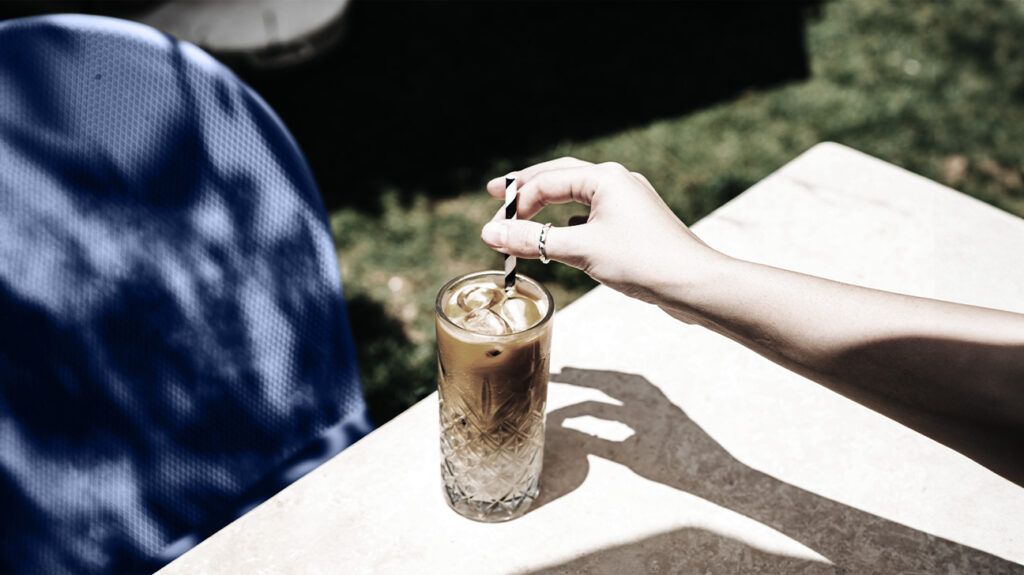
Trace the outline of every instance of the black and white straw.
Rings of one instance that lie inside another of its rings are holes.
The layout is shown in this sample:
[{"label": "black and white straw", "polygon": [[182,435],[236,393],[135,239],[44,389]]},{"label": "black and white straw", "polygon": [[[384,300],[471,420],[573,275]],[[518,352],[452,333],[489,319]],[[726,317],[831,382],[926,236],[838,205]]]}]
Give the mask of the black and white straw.
[{"label": "black and white straw", "polygon": [[[506,186],[504,207],[506,220],[513,220],[517,219],[517,211],[518,199],[517,182],[515,177],[505,177]],[[517,257],[506,254],[504,263],[505,279],[505,289],[508,291],[514,287],[515,283]]]}]

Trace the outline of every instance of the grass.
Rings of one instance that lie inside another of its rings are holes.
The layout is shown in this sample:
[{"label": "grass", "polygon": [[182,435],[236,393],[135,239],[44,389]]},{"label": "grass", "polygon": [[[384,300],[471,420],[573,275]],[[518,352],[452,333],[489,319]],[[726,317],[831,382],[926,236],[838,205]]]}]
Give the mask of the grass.
[{"label": "grass", "polygon": [[[808,80],[750,93],[703,110],[587,141],[555,142],[534,160],[570,155],[595,161],[616,160],[646,175],[684,222],[697,220],[816,143],[828,140],[843,143],[955,188],[1021,217],[1024,211],[1024,0],[964,0],[942,3],[876,0],[847,0],[826,3],[809,16],[806,35],[811,74]],[[365,393],[377,422],[382,423],[434,389],[433,301],[439,286],[453,275],[500,265],[500,258],[478,240],[479,228],[499,206],[482,191],[481,186],[440,200],[398,189],[383,195],[380,210],[371,214],[346,207],[330,215],[358,345]],[[543,267],[530,261],[523,271],[549,285],[561,307],[592,288],[593,282],[583,274],[559,265]],[[564,206],[550,209],[543,219],[560,222],[581,209]],[[507,161],[497,161],[494,176],[514,167]]]}]

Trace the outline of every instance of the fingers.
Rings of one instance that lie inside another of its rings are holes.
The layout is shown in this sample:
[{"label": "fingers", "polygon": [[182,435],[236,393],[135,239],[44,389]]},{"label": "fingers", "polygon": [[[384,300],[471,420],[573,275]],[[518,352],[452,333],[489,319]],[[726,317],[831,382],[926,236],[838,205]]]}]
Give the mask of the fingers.
[{"label": "fingers", "polygon": [[[505,183],[507,177],[517,177],[519,189],[539,174],[547,171],[559,169],[593,166],[594,163],[567,156],[539,163],[519,171],[511,172],[505,176],[494,178],[487,183],[486,188],[489,194],[496,198],[503,199],[506,187]],[[641,172],[628,172],[637,180],[650,189],[654,189],[650,182]],[[614,163],[605,164],[622,168]]]},{"label": "fingers", "polygon": [[615,400],[626,403],[630,400],[635,400],[639,397],[645,397],[661,393],[647,379],[640,375],[611,371],[581,369],[570,367],[563,367],[560,373],[551,376],[551,382],[561,383],[598,390]]},{"label": "fingers", "polygon": [[624,422],[624,410],[622,406],[598,401],[590,400],[574,404],[555,410],[547,415],[547,421],[548,425],[561,425],[565,420],[585,416],[590,416],[610,421],[615,421]]},{"label": "fingers", "polygon": [[642,173],[636,172],[630,172],[632,176],[638,180],[648,188],[654,190],[653,186],[650,182]]},{"label": "fingers", "polygon": [[589,206],[602,183],[618,175],[614,167],[602,164],[550,170],[539,173],[519,188],[518,217],[524,219],[531,218],[544,207],[548,205],[575,202]]},{"label": "fingers", "polygon": [[486,187],[489,194],[497,198],[504,198],[505,190],[505,178],[515,176],[519,181],[520,188],[527,181],[531,179],[539,173],[547,170],[592,165],[592,163],[570,157],[564,157],[539,163],[519,171],[510,173],[506,176],[498,177],[489,181]]},{"label": "fingers", "polygon": [[566,156],[559,158],[539,163],[519,171],[513,174],[520,181],[520,187],[540,173],[551,170],[590,166],[594,163],[587,161],[578,159],[573,157]]},{"label": "fingers", "polygon": [[[639,182],[622,166],[616,163],[590,164],[584,163],[580,165],[548,169],[537,173],[520,185],[517,212],[520,219],[530,219],[546,205],[574,202],[590,205],[594,196],[603,184],[617,184],[627,182],[634,185]],[[578,161],[570,158],[567,165]]]},{"label": "fingers", "polygon": [[566,421],[573,418],[589,416],[611,422],[618,422],[631,427],[623,421],[623,407],[594,401],[588,401],[559,409],[547,415],[547,424],[552,433],[566,432],[574,434],[575,438],[582,443],[588,453],[614,461],[623,450],[623,441],[603,438],[584,431],[564,426]]},{"label": "fingers", "polygon": [[[524,258],[536,259],[540,258],[539,241],[544,224],[527,220],[505,220],[495,219],[485,225],[481,232],[481,237],[486,244],[500,252]],[[545,250],[547,257],[580,268],[584,255],[582,249],[586,244],[581,237],[584,232],[583,227],[572,228],[550,227],[545,240]]]},{"label": "fingers", "polygon": [[539,173],[520,187],[518,202],[518,218],[530,219],[546,205],[561,204],[576,201],[582,204],[589,205],[599,182],[594,166],[585,166],[550,170]]}]

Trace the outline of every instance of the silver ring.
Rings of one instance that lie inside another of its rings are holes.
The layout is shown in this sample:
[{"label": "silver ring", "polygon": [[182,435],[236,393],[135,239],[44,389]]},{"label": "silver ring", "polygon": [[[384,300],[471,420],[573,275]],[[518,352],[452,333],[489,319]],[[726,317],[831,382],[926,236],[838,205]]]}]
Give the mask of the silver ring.
[{"label": "silver ring", "polygon": [[548,232],[552,225],[550,222],[543,225],[541,230],[538,243],[538,249],[540,256],[540,261],[545,264],[549,264],[550,260],[547,256],[546,249],[546,241]]}]

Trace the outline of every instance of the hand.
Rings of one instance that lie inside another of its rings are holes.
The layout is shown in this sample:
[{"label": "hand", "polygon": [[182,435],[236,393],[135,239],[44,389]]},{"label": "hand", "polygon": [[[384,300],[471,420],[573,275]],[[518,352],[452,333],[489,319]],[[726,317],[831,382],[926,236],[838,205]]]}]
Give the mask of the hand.
[{"label": "hand", "polygon": [[[758,480],[760,475],[738,461],[657,387],[641,375],[564,367],[559,374],[552,374],[551,382],[598,390],[619,404],[587,401],[560,408],[548,414],[544,469],[545,489],[555,490],[546,497],[551,499],[575,489],[585,478],[587,472],[576,472],[577,467],[587,467],[587,455],[595,455],[627,467],[640,476],[708,499],[720,504],[730,488]],[[632,430],[632,434],[620,441],[605,439],[564,426],[566,421],[586,416],[623,424]],[[573,483],[566,483],[564,478],[571,478]]]},{"label": "hand", "polygon": [[[589,475],[588,457],[592,455],[623,465],[642,477],[685,492],[745,516],[789,536],[833,562],[831,567],[815,562],[786,564],[773,572],[919,572],[924,557],[930,565],[958,565],[961,571],[972,573],[1014,571],[1010,563],[1002,559],[836,502],[752,468],[740,461],[674,403],[658,387],[640,375],[564,367],[560,374],[552,374],[552,382],[599,390],[618,404],[588,401],[563,407],[548,414],[540,505],[550,503],[580,487]],[[565,426],[566,421],[587,416],[621,423],[633,430],[633,434],[621,441],[608,440]],[[666,545],[672,551],[693,542],[684,536]],[[722,554],[715,554],[713,560],[722,561]],[[692,550],[700,558],[701,549]]]},{"label": "hand", "polygon": [[[675,216],[644,176],[615,163],[595,164],[567,157],[538,164],[511,174],[518,179],[518,220],[507,222],[501,209],[483,229],[480,237],[491,247],[506,254],[535,259],[539,257],[538,242],[543,224],[529,220],[546,205],[577,202],[591,207],[588,221],[582,225],[570,227],[551,227],[546,240],[546,252],[548,257],[582,270],[598,281],[627,295],[657,304],[662,288],[688,281],[703,267],[724,256],[708,247]],[[488,193],[497,198],[504,198],[504,178],[496,178],[487,184]]]}]

